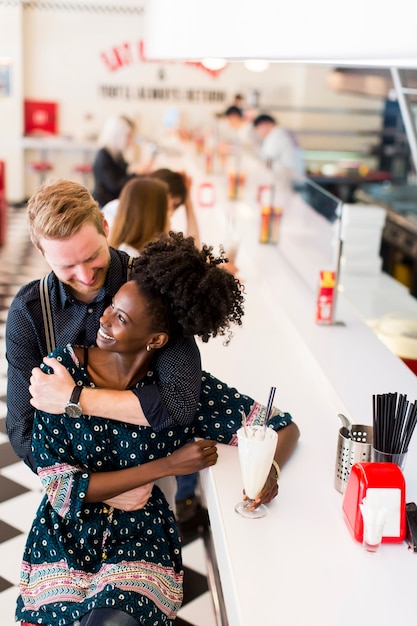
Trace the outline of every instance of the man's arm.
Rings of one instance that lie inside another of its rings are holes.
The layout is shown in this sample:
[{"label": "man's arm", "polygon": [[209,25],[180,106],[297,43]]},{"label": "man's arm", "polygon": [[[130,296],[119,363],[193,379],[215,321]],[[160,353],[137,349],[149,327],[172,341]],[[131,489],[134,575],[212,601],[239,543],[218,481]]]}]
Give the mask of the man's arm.
[{"label": "man's arm", "polygon": [[[155,359],[152,365],[157,375],[157,385],[148,385],[133,392],[138,395],[141,402],[143,411],[153,428],[157,431],[175,424],[187,425],[191,424],[195,416],[200,396],[201,382],[201,361],[200,354],[194,338],[185,338],[168,345],[161,350],[156,351]],[[145,392],[158,394],[157,400],[162,402],[168,413],[167,418],[163,421],[156,413],[157,403],[152,407],[150,403],[146,404],[144,396]]]},{"label": "man's arm", "polygon": [[[184,339],[160,351],[156,356],[154,366],[158,376],[158,384],[145,386],[133,391],[118,391],[85,387],[80,395],[80,403],[84,413],[140,425],[150,425],[157,431],[175,424],[190,424],[194,417],[199,399],[201,380],[201,364],[199,352],[194,339]],[[66,369],[54,359],[44,358],[44,363],[53,368],[54,374],[46,374],[37,367],[33,371],[30,380],[31,405],[40,410],[60,414],[64,412],[64,408],[70,397],[74,386],[74,381]]]},{"label": "man's arm", "polygon": [[34,330],[27,316],[25,316],[19,300],[15,300],[9,310],[6,327],[6,358],[8,363],[7,386],[7,407],[6,428],[12,446],[15,452],[32,470],[36,471],[31,449],[33,417],[33,410],[30,403],[29,382],[31,369],[39,364],[42,357],[39,338],[34,335]]},{"label": "man's arm", "polygon": [[[32,370],[29,389],[31,395],[30,404],[38,410],[55,414],[63,414],[65,406],[70,397],[75,385],[73,378],[68,371],[56,358],[44,357],[43,363],[52,369],[53,373],[49,374],[37,367]],[[85,414],[94,415],[138,425],[150,426],[136,397],[130,390],[123,391],[100,389],[84,387],[79,400]]]}]

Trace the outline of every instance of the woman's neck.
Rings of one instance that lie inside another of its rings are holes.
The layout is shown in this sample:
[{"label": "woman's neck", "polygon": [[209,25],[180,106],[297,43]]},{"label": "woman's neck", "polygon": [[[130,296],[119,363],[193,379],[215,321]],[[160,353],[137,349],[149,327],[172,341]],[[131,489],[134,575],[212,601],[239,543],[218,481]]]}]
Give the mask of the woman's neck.
[{"label": "woman's neck", "polygon": [[[145,376],[149,370],[152,358],[152,353],[146,351],[146,349],[136,354],[122,354],[106,351],[95,346],[88,349],[88,359],[87,372],[94,385],[101,388],[108,388],[116,390],[125,390],[130,388]],[[76,348],[75,350],[80,363],[84,366],[84,357],[83,348]]]}]

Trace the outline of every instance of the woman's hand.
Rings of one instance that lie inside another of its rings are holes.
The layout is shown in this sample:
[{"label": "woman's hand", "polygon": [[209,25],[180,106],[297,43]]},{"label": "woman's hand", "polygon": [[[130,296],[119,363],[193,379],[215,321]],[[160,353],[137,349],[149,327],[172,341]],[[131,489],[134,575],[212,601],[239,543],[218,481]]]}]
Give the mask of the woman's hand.
[{"label": "woman's hand", "polygon": [[216,442],[211,440],[198,440],[188,444],[177,450],[166,459],[169,460],[171,475],[183,475],[197,472],[216,463],[218,458]]},{"label": "woman's hand", "polygon": [[39,410],[54,414],[62,414],[74,388],[75,384],[74,380],[67,370],[57,359],[46,357],[42,361],[53,369],[53,374],[46,374],[38,367],[33,369],[30,381],[29,391],[32,397],[30,401],[31,405]]},{"label": "woman's hand", "polygon": [[[276,474],[275,470],[272,467],[269,475],[266,482],[263,488],[249,508],[250,510],[254,510],[256,508],[261,504],[267,504],[273,500],[277,496],[279,488],[277,481]],[[247,500],[249,499],[245,493],[244,494],[243,500]]]}]

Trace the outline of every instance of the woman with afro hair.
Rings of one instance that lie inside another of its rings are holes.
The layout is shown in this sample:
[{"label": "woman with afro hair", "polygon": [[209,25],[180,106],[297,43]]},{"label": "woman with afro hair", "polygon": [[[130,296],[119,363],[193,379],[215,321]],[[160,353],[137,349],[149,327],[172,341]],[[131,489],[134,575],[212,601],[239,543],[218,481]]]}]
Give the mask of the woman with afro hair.
[{"label": "woman with afro hair", "polygon": [[[156,433],[151,427],[89,415],[72,418],[36,410],[33,431],[33,453],[45,493],[28,536],[23,558],[16,619],[29,623],[59,626],[102,626],[172,625],[182,601],[182,567],[180,542],[174,516],[161,490],[152,484],[160,477],[190,473],[212,465],[217,461],[216,441],[236,446],[236,434],[241,422],[239,410],[224,413],[216,391],[219,381],[208,375],[202,386],[213,399],[211,410],[200,408],[191,426],[176,425]],[[152,366],[154,355],[176,337],[198,335],[204,342],[220,334],[230,340],[232,325],[241,324],[244,299],[242,283],[221,268],[222,258],[214,256],[210,247],[196,248],[191,238],[171,233],[146,246],[135,264],[133,278],[121,287],[101,317],[95,347],[69,345],[56,349],[53,354],[68,370],[76,385],[127,389],[156,383]],[[269,427],[281,430],[275,458],[279,464],[284,463],[296,445],[298,430],[290,415],[273,408]],[[143,486],[143,507],[128,512],[105,504],[117,495]],[[238,392],[237,405],[243,408],[250,422],[259,421],[266,409]],[[266,503],[276,496],[278,488],[273,469],[258,499]]]}]

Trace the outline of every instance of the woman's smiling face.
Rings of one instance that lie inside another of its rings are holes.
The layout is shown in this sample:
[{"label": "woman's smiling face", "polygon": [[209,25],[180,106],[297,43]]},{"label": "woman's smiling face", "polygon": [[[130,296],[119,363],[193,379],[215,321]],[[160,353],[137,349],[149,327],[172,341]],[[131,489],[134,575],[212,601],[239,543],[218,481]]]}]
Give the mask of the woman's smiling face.
[{"label": "woman's smiling face", "polygon": [[130,281],[121,287],[114,297],[111,305],[106,308],[100,320],[100,326],[97,336],[97,345],[102,349],[122,353],[128,353],[132,352],[136,354],[140,351],[145,350],[147,345],[152,341],[156,333],[152,328],[152,317],[149,312],[146,299],[135,281]]}]

